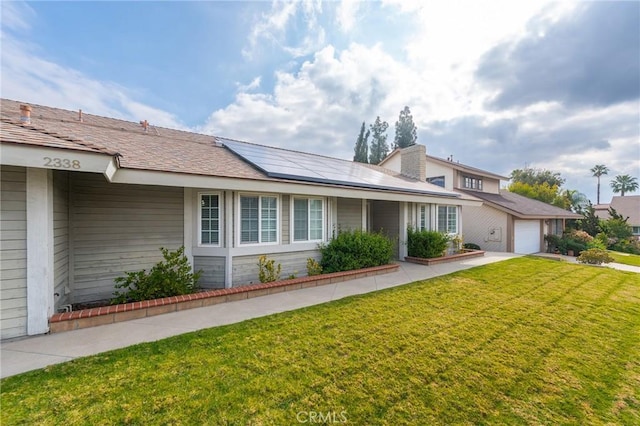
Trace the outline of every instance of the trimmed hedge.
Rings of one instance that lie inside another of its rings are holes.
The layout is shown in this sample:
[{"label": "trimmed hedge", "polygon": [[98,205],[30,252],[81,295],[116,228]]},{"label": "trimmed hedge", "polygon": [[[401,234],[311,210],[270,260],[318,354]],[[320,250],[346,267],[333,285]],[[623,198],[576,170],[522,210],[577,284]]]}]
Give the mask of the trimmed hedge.
[{"label": "trimmed hedge", "polygon": [[391,240],[383,234],[366,232],[357,230],[353,231],[340,231],[328,244],[321,244],[319,248],[322,256],[321,261],[322,272],[327,273],[353,270],[389,264],[393,256],[393,244]]},{"label": "trimmed hedge", "polygon": [[425,258],[433,258],[443,256],[447,246],[447,244],[450,239],[446,234],[435,231],[431,231],[425,230],[419,231],[412,228],[408,228],[408,255],[412,257]]}]

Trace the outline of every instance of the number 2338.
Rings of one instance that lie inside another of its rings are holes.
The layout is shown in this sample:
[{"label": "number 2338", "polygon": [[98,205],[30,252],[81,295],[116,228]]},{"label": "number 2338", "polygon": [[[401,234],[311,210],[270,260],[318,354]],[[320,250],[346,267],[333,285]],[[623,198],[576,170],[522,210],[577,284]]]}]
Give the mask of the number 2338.
[{"label": "number 2338", "polygon": [[43,157],[44,161],[44,166],[47,167],[61,168],[72,169],[80,169],[81,165],[79,160],[73,160],[65,158],[59,158]]}]

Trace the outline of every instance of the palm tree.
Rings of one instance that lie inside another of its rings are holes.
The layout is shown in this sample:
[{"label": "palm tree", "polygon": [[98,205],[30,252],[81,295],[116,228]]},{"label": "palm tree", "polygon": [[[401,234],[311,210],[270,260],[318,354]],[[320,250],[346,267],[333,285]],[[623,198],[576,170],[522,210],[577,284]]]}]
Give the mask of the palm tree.
[{"label": "palm tree", "polygon": [[609,168],[604,165],[597,165],[590,169],[594,177],[597,177],[597,203],[595,204],[600,204],[600,176],[608,174]]},{"label": "palm tree", "polygon": [[634,192],[639,188],[638,179],[629,175],[619,175],[611,182],[611,186],[614,193],[620,193],[623,197],[625,194],[625,192]]}]

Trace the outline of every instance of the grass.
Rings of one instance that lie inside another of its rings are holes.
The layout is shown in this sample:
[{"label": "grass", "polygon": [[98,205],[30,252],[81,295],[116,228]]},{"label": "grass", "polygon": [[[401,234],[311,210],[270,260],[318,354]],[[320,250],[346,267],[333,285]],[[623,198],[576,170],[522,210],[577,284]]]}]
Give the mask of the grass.
[{"label": "grass", "polygon": [[640,255],[637,255],[612,251],[609,251],[610,256],[614,258],[614,262],[634,266],[640,266]]},{"label": "grass", "polygon": [[343,299],[335,302],[130,347],[7,378],[1,382],[1,424],[225,424],[290,425],[306,420],[315,412],[315,419],[361,424],[640,424],[640,281],[637,274],[536,258],[518,258],[384,291]]}]

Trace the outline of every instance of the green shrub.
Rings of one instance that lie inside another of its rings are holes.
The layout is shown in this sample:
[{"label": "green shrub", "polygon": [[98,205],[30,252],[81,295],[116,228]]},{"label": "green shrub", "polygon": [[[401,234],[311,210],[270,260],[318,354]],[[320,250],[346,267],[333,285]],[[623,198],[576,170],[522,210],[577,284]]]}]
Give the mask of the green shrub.
[{"label": "green shrub", "polygon": [[353,231],[341,231],[328,243],[319,246],[322,257],[320,262],[323,272],[327,273],[360,269],[363,268],[384,265],[390,263],[393,255],[393,243],[389,238],[379,233],[371,233],[358,230]]},{"label": "green shrub", "polygon": [[595,238],[588,242],[587,245],[587,249],[591,249],[594,248],[602,250],[606,250],[607,248],[606,244],[599,239]]},{"label": "green shrub", "polygon": [[466,243],[463,245],[464,249],[475,250],[481,250],[481,247],[478,245],[474,243]]},{"label": "green shrub", "polygon": [[446,234],[435,231],[431,231],[425,230],[419,231],[409,227],[408,230],[408,255],[412,257],[429,258],[441,257],[445,252],[449,238]]},{"label": "green shrub", "polygon": [[308,258],[307,261],[306,265],[307,269],[307,275],[309,276],[313,276],[322,274],[322,267],[319,262],[312,258]]},{"label": "green shrub", "polygon": [[172,252],[168,249],[160,248],[164,259],[151,268],[148,273],[144,270],[133,272],[126,272],[126,277],[119,277],[114,280],[116,289],[122,289],[125,291],[114,291],[114,297],[110,303],[115,304],[154,299],[192,293],[196,291],[198,281],[203,271],[192,272],[192,268],[187,258],[184,254],[184,245],[177,250]]},{"label": "green shrub", "polygon": [[281,264],[275,265],[274,259],[268,260],[266,255],[260,255],[258,264],[259,268],[259,279],[261,283],[273,282],[279,280],[281,271]]},{"label": "green shrub", "polygon": [[598,248],[593,248],[583,251],[577,259],[578,262],[583,263],[590,264],[599,265],[603,263],[609,263],[615,261],[609,254],[606,250],[596,249]]}]

